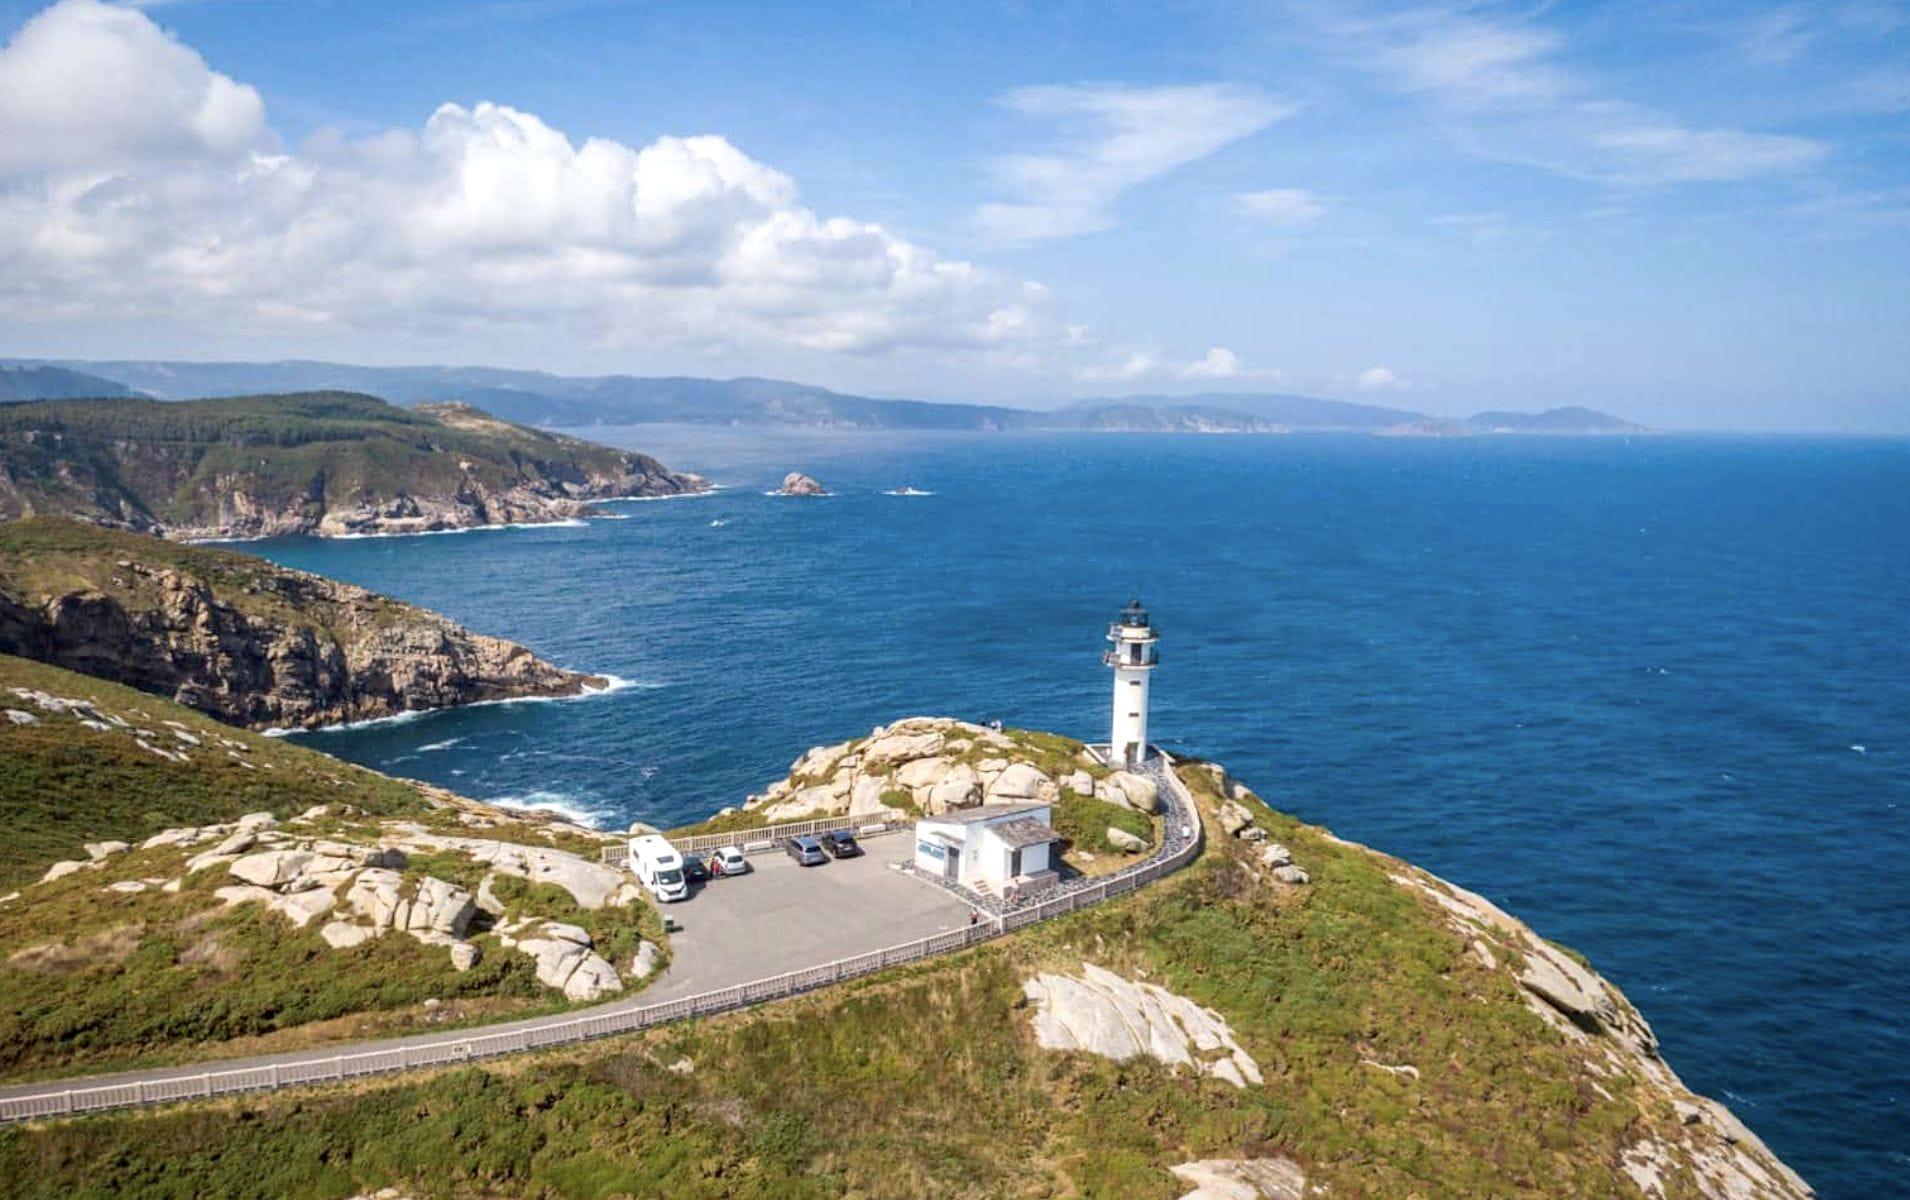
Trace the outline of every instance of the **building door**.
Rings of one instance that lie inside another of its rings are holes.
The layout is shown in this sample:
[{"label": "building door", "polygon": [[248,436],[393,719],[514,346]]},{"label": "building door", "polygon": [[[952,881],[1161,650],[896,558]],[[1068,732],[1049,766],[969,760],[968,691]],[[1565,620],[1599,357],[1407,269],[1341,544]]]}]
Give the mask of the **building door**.
[{"label": "building door", "polygon": [[1022,848],[1016,848],[1011,851],[1009,877],[1013,879],[1022,875]]},{"label": "building door", "polygon": [[944,858],[944,878],[958,882],[960,874],[959,866],[960,852],[952,847],[947,849]]}]

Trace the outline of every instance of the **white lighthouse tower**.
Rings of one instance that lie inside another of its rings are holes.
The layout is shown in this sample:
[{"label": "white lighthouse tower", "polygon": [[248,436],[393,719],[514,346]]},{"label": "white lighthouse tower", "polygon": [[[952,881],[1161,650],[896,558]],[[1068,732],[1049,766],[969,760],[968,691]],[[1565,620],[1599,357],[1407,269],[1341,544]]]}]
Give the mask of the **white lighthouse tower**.
[{"label": "white lighthouse tower", "polygon": [[1103,655],[1104,663],[1113,670],[1113,687],[1110,762],[1130,767],[1139,765],[1147,755],[1149,677],[1158,663],[1158,631],[1151,625],[1148,613],[1136,599],[1120,612],[1119,617],[1108,626],[1107,639],[1112,645]]}]

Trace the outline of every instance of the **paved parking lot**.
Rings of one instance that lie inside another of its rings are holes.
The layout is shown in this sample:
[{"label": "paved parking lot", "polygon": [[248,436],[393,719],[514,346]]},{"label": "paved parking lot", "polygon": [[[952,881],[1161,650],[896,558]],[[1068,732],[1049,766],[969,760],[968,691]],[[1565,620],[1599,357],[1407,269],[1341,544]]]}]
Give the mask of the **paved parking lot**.
[{"label": "paved parking lot", "polygon": [[690,899],[660,907],[681,926],[671,937],[672,964],[664,976],[639,994],[643,1004],[713,990],[887,947],[968,924],[969,906],[943,889],[892,870],[889,864],[909,860],[914,839],[904,832],[867,839],[863,856],[804,868],[780,851],[751,856],[752,873],[736,878],[718,878],[696,886]]}]

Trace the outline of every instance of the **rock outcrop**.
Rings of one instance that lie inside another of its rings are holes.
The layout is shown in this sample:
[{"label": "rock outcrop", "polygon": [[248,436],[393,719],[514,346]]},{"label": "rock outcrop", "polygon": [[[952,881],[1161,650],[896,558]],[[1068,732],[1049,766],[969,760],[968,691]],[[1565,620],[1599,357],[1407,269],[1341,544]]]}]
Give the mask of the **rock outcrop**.
[{"label": "rock outcrop", "polygon": [[[308,727],[507,698],[572,696],[609,685],[607,680],[556,668],[515,643],[470,632],[440,616],[359,588],[227,551],[174,545],[137,535],[48,519],[16,523],[0,532],[0,652],[32,658],[158,694],[231,723],[254,727]],[[177,737],[147,743],[154,755],[177,756],[185,751]]]},{"label": "rock outcrop", "polygon": [[1178,1200],[1306,1200],[1306,1176],[1298,1165],[1286,1159],[1265,1158],[1261,1159],[1210,1159],[1176,1165],[1168,1169],[1181,1181],[1194,1186],[1194,1190],[1183,1194]]},{"label": "rock outcrop", "polygon": [[1258,1065],[1236,1040],[1227,1022],[1218,1014],[1157,985],[1132,981],[1090,963],[1084,963],[1081,978],[1045,972],[1024,982],[1023,991],[1034,1004],[1033,1022],[1038,1044],[1048,1049],[1094,1053],[1120,1062],[1143,1055],[1242,1087],[1264,1082]]},{"label": "rock outcrop", "polygon": [[784,477],[777,491],[778,495],[801,497],[827,496],[829,492],[815,479],[799,472],[791,472]]},{"label": "rock outcrop", "polygon": [[[979,725],[949,718],[911,717],[875,729],[865,738],[812,749],[791,764],[790,775],[749,800],[746,807],[760,810],[771,823],[845,814],[874,820],[893,819],[907,815],[903,804],[933,816],[986,803],[1054,802],[1062,792],[1052,776],[1039,769],[1012,736]],[[1072,773],[1087,779],[1088,792],[1098,785],[1085,769]]]}]

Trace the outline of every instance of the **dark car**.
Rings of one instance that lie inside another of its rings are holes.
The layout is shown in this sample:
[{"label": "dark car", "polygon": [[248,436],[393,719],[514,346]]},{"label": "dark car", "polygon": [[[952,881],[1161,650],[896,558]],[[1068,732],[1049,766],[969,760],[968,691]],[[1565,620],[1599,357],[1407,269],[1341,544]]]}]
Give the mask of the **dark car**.
[{"label": "dark car", "polygon": [[823,847],[831,856],[840,859],[859,856],[864,853],[850,830],[834,830],[823,834],[821,839]]},{"label": "dark car", "polygon": [[826,862],[827,858],[818,839],[807,834],[789,839],[786,844],[786,850],[789,856],[804,866],[820,865]]},{"label": "dark car", "polygon": [[708,864],[702,856],[694,854],[685,854],[683,858],[683,866],[685,878],[690,882],[707,882],[711,877],[711,872]]}]

